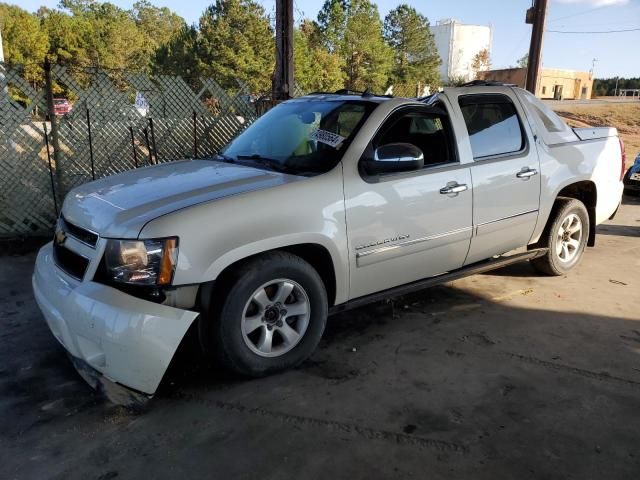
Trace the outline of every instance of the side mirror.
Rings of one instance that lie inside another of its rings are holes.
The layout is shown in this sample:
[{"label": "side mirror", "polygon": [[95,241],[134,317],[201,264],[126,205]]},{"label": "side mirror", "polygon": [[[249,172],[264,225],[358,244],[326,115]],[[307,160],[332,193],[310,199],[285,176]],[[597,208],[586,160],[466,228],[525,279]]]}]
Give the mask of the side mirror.
[{"label": "side mirror", "polygon": [[392,143],[378,147],[374,152],[373,158],[363,160],[363,167],[367,174],[372,175],[412,171],[422,169],[424,165],[424,153],[417,147],[408,143]]}]

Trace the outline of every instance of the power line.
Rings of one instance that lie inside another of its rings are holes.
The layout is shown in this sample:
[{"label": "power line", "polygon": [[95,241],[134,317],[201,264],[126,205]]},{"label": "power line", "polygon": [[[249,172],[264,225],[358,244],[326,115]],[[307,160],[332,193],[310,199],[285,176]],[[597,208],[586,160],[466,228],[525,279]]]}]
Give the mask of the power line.
[{"label": "power line", "polygon": [[572,14],[560,17],[554,18],[549,20],[549,23],[553,23],[564,19],[571,18],[593,12],[604,8],[611,7],[611,5],[605,5],[603,6],[597,7],[589,9]]},{"label": "power line", "polygon": [[631,29],[616,30],[600,31],[567,31],[549,30],[545,31],[549,33],[570,34],[601,34],[620,33],[627,32],[640,31],[640,28],[635,28]]}]

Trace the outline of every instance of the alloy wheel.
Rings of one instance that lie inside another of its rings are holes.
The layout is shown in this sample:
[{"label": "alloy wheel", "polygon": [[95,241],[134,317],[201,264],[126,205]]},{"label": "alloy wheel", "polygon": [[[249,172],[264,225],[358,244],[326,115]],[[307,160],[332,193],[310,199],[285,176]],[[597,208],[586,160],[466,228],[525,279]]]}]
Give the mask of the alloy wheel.
[{"label": "alloy wheel", "polygon": [[248,348],[255,354],[265,357],[277,357],[285,354],[293,349],[302,339],[309,325],[311,308],[309,299],[307,294],[300,284],[290,279],[276,279],[264,284],[254,291],[244,308],[241,327],[243,339]]}]

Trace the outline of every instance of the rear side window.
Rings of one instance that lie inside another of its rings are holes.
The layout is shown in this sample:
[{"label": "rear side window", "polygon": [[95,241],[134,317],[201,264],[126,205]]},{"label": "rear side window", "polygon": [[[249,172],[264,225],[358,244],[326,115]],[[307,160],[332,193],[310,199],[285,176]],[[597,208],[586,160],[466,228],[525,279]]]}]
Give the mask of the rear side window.
[{"label": "rear side window", "polygon": [[504,95],[488,94],[484,95],[468,95],[459,97],[459,103],[469,135],[474,160],[493,156],[518,152],[524,148],[525,142],[521,124],[514,106],[510,99]]}]

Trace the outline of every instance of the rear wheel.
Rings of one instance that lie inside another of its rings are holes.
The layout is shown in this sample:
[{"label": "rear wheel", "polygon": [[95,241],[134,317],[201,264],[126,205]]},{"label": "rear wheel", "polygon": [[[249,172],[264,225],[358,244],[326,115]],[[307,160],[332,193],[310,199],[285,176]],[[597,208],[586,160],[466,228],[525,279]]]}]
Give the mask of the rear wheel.
[{"label": "rear wheel", "polygon": [[201,339],[207,350],[214,355],[228,368],[238,373],[249,376],[260,376],[296,366],[311,355],[319,342],[325,327],[328,310],[326,292],[321,278],[311,265],[297,256],[284,252],[272,252],[246,262],[225,279],[224,289],[214,296],[212,304],[217,306],[209,319],[201,323]]},{"label": "rear wheel", "polygon": [[553,210],[550,224],[546,227],[536,247],[548,248],[548,252],[543,256],[531,261],[532,265],[539,271],[548,275],[563,275],[579,264],[584,252],[588,238],[590,225],[588,213],[583,203],[576,199],[564,198],[558,198]]}]

